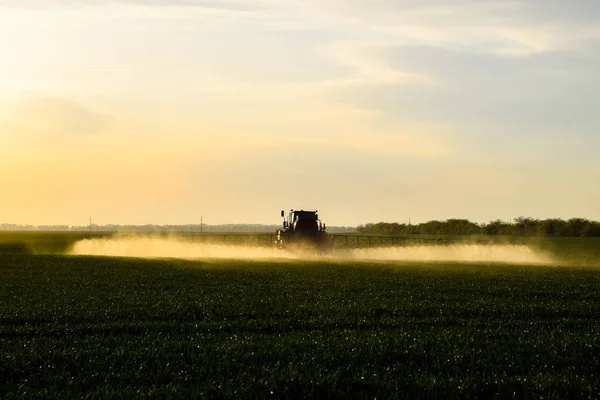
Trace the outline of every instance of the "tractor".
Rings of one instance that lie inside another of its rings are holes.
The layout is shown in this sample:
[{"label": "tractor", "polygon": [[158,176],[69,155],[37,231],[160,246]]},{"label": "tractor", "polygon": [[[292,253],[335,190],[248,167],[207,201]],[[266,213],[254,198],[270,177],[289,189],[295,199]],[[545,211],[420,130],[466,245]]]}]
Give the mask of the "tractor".
[{"label": "tractor", "polygon": [[283,225],[283,229],[277,230],[277,239],[276,243],[279,248],[288,248],[314,250],[317,254],[324,255],[331,254],[333,247],[333,241],[326,231],[326,225],[319,220],[318,211],[291,210],[286,219],[284,211],[281,211],[281,217],[284,218]]}]

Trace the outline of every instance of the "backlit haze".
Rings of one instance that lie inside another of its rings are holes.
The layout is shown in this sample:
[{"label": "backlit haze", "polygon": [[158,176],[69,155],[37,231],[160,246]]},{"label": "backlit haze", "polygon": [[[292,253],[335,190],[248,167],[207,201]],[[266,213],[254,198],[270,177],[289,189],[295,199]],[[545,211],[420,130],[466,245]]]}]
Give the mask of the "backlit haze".
[{"label": "backlit haze", "polygon": [[281,208],[318,208],[327,225],[355,225],[368,222],[422,222],[433,219],[466,218],[481,222],[524,215],[539,218],[580,216],[600,220],[600,1],[305,0],[141,0],[133,1],[0,0],[0,223],[83,225],[91,212],[97,224],[171,224],[204,223],[278,223]]}]

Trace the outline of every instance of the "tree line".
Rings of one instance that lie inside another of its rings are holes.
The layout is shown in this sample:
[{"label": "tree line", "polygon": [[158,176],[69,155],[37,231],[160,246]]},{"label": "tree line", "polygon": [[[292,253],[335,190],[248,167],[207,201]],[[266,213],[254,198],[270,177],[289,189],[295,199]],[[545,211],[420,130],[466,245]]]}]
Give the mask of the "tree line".
[{"label": "tree line", "polygon": [[414,225],[410,224],[390,223],[383,222],[360,225],[356,228],[359,233],[373,235],[387,235],[391,236],[419,234],[428,235],[503,235],[526,236],[571,237],[600,237],[600,222],[588,220],[583,218],[573,218],[566,220],[557,218],[547,219],[537,219],[526,217],[519,217],[510,222],[496,220],[488,223],[478,224],[465,219],[450,219],[443,221],[436,220]]},{"label": "tree line", "polygon": [[[212,225],[204,224],[168,225],[157,225],[153,224],[139,225],[125,225],[111,224],[103,225],[91,224],[91,230],[95,232],[195,232],[216,233],[275,233],[282,225],[268,224],[228,224]],[[4,223],[0,223],[0,231],[90,231],[90,225],[73,226],[63,225],[24,225]],[[331,233],[344,233],[355,232],[356,228],[352,227],[336,226],[328,226],[327,231]]]}]

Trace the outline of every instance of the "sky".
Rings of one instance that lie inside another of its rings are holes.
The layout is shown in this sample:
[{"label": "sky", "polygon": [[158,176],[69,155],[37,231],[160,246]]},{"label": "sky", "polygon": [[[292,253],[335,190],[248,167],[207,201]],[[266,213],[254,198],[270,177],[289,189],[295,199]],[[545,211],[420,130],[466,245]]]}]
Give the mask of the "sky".
[{"label": "sky", "polygon": [[326,224],[350,226],[371,222],[423,222],[434,219],[466,218],[479,222],[523,216],[542,218],[580,216],[600,221],[600,35],[600,1],[505,0],[501,1],[409,0],[0,0],[0,223],[85,225],[91,213],[97,224],[176,224],[211,223],[280,223],[280,209],[317,209]]}]

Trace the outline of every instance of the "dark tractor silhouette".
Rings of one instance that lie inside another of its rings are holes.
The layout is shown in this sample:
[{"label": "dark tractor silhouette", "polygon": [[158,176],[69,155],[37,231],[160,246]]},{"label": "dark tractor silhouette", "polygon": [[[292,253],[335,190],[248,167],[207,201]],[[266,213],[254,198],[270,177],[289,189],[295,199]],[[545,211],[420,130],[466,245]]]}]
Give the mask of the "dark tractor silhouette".
[{"label": "dark tractor silhouette", "polygon": [[281,217],[284,218],[283,229],[277,231],[277,244],[279,248],[290,248],[311,249],[322,255],[331,254],[333,247],[333,242],[326,232],[326,225],[321,222],[316,211],[307,211],[301,210],[299,211],[291,210],[285,219],[285,212],[281,210]]}]

